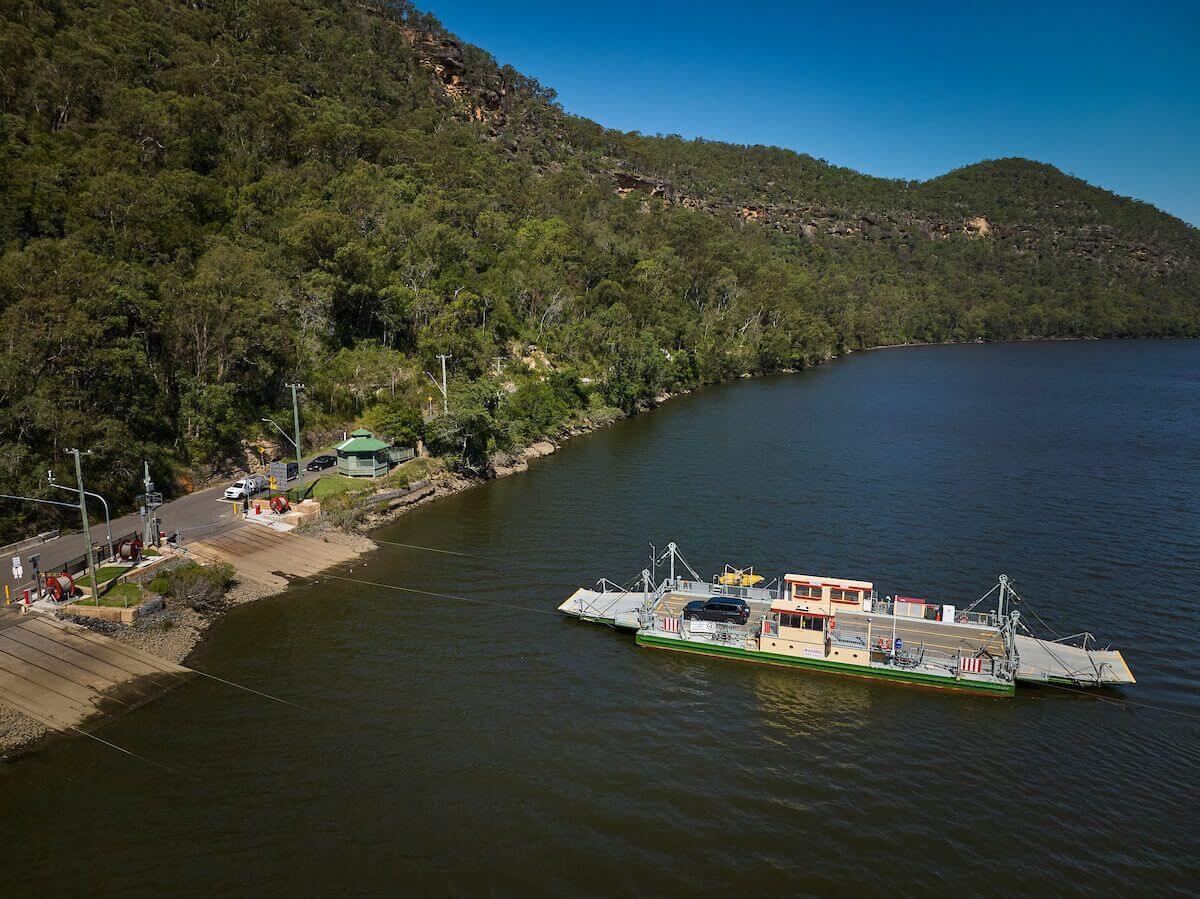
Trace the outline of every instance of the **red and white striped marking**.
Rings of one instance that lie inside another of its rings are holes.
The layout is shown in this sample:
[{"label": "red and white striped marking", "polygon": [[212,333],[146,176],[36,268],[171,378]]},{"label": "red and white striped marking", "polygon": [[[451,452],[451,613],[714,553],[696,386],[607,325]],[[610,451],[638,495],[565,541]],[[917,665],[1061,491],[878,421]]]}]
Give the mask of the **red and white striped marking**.
[{"label": "red and white striped marking", "polygon": [[680,622],[678,618],[670,617],[664,617],[661,619],[663,631],[671,633],[678,633],[680,629]]},{"label": "red and white striped marking", "polygon": [[982,673],[982,657],[960,657],[959,664],[959,670],[963,673]]}]

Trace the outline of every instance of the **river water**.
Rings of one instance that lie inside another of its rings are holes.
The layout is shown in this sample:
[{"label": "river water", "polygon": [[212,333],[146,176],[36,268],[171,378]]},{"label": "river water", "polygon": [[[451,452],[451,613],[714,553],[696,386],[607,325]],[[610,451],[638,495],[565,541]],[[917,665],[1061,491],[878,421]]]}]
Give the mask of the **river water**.
[{"label": "river water", "polygon": [[[192,660],[198,668],[297,701],[305,712],[207,681],[193,684],[105,728],[100,736],[194,777],[172,776],[84,739],[64,740],[0,772],[5,832],[0,864],[5,896],[87,890],[104,894],[544,893],[549,894],[802,893],[1157,894],[1192,892],[1200,875],[1195,826],[1200,810],[1200,717],[1194,647],[1200,642],[1200,343],[1094,342],[905,349],[860,354],[803,374],[740,382],[673,400],[657,411],[574,441],[527,472],[421,508],[377,537],[490,557],[498,561],[385,546],[345,576],[495,603],[488,605],[328,579],[233,612],[213,630]],[[706,577],[727,561],[771,576],[790,570],[874,580],[878,588],[967,605],[1005,572],[1049,625],[1064,633],[1088,630],[1124,650],[1140,684],[1104,699],[1045,688],[986,698],[637,649],[628,635],[558,617],[552,609],[577,586],[636,575],[650,548],[672,539]],[[1120,695],[1163,708],[1132,710],[1109,700]]]}]

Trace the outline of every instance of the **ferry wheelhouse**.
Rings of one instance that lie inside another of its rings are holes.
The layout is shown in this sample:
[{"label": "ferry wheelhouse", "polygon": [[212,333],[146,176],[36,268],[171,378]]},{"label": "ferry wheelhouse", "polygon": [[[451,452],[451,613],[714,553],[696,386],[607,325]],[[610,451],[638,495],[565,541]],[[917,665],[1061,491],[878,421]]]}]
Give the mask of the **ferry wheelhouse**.
[{"label": "ferry wheelhouse", "polygon": [[[642,574],[637,586],[621,587],[603,578],[594,589],[581,588],[558,607],[566,615],[634,631],[637,644],[647,647],[996,695],[1013,695],[1018,683],[1053,683],[1092,687],[1136,682],[1119,651],[1097,648],[1090,633],[1052,641],[1033,636],[1015,605],[1021,601],[1005,576],[985,595],[966,608],[898,595],[879,597],[872,582],[805,574],[786,574],[768,584],[751,569],[727,568],[708,582],[699,577],[671,544]],[[740,608],[743,603],[750,608],[744,623],[726,607]],[[660,565],[668,566],[668,575],[659,582],[655,575]],[[704,616],[705,607],[715,610],[713,616]],[[994,598],[994,606],[980,608]]]}]

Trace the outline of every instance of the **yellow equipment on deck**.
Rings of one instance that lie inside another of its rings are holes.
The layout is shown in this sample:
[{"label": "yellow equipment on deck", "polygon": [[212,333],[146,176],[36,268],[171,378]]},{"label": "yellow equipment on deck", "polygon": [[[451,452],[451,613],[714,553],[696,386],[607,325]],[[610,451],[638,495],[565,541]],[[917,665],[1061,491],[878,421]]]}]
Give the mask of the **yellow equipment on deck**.
[{"label": "yellow equipment on deck", "polygon": [[763,581],[763,577],[753,573],[753,568],[743,569],[735,569],[726,564],[726,571],[716,578],[716,582],[722,585],[731,586],[752,587]]}]

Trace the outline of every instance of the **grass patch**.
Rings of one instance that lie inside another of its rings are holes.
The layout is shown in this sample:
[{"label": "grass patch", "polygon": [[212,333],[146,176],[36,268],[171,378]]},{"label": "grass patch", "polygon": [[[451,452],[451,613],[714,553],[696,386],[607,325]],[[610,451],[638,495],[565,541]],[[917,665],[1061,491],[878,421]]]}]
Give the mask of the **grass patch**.
[{"label": "grass patch", "polygon": [[365,492],[371,489],[373,483],[368,479],[355,478],[336,474],[322,476],[314,485],[310,495],[313,500],[323,501],[335,496],[355,492]]},{"label": "grass patch", "polygon": [[[98,585],[102,584],[130,570],[132,566],[122,565],[106,565],[96,569],[96,580]],[[80,583],[90,586],[90,573],[85,569],[80,578]]]},{"label": "grass patch", "polygon": [[76,605],[88,606],[117,607],[115,608],[133,607],[141,604],[144,600],[144,591],[138,584],[128,583],[124,583],[116,585],[102,595],[97,604],[92,597],[86,597],[77,601]]}]

